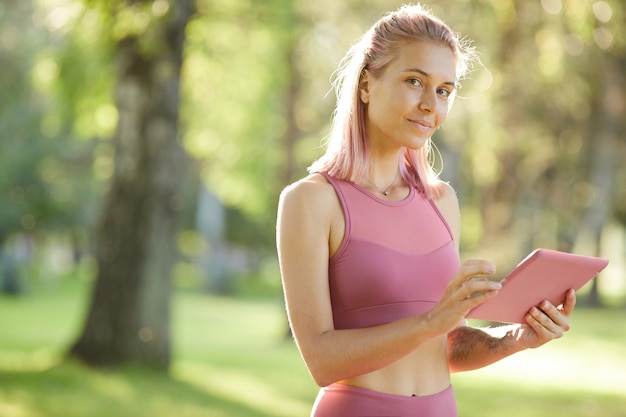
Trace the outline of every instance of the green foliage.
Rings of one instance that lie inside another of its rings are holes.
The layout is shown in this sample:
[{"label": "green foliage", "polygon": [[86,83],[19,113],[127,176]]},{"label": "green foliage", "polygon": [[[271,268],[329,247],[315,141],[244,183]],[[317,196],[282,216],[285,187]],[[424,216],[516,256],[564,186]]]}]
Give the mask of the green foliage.
[{"label": "green foliage", "polygon": [[[182,116],[186,125],[185,145],[191,155],[203,161],[202,177],[225,204],[238,208],[267,228],[273,221],[273,213],[278,187],[277,178],[281,165],[280,137],[282,133],[281,92],[286,65],[280,40],[280,28],[263,18],[263,8],[257,11],[252,2],[218,2],[215,12],[208,4],[199,6],[200,13],[188,28],[183,90],[185,99]],[[210,10],[203,14],[205,7]]]},{"label": "green foliage", "polygon": [[[4,93],[0,96],[0,131],[2,135],[0,142],[0,193],[3,197],[4,206],[0,220],[0,247],[8,236],[14,233],[37,231],[44,225],[55,226],[72,224],[82,209],[78,201],[84,198],[81,180],[75,181],[73,177],[84,178],[85,166],[75,159],[80,159],[67,136],[63,121],[55,112],[57,101],[51,91],[55,88],[59,72],[59,65],[48,52],[55,39],[49,39],[47,29],[39,25],[39,19],[45,19],[31,10],[28,2],[21,2],[15,7],[0,6],[0,30],[3,41],[0,45],[0,57],[3,63],[0,78],[0,87]],[[36,21],[35,25],[27,24],[32,20]]]},{"label": "green foliage", "polygon": [[[537,2],[448,0],[423,2],[455,30],[473,39],[484,66],[477,65],[466,81],[444,127],[434,139],[443,153],[443,177],[454,185],[461,200],[463,216],[462,250],[469,254],[482,252],[517,260],[530,247],[541,245],[571,250],[599,190],[593,179],[592,155],[597,151],[599,133],[609,130],[617,161],[625,158],[620,136],[624,129],[625,18],[623,4],[617,0],[594,1],[558,0]],[[229,209],[228,239],[256,247],[272,248],[277,196],[287,183],[306,174],[305,168],[321,154],[334,103],[329,79],[347,48],[384,12],[402,5],[403,1],[374,0],[322,1],[284,0],[196,0],[197,13],[187,29],[182,91],[181,142],[196,161],[197,175]],[[108,140],[116,127],[118,117],[113,94],[116,67],[112,59],[115,41],[140,34],[145,51],[157,51],[162,42],[152,33],[156,23],[172,10],[168,1],[34,0],[0,5],[0,57],[3,63],[0,73],[0,193],[7,203],[0,218],[0,239],[15,232],[90,225],[105,184],[113,172],[113,151]],[[626,218],[626,195],[620,186],[611,191],[610,216],[622,225]],[[618,162],[613,177],[616,183],[626,175]],[[606,75],[612,67],[618,75],[612,80]]]}]

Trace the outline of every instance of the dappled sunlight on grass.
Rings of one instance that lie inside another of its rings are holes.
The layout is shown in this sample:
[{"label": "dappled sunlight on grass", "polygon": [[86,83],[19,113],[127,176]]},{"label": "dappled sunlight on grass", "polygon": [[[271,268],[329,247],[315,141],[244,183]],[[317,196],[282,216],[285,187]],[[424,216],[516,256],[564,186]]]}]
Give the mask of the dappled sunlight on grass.
[{"label": "dappled sunlight on grass", "polygon": [[[626,310],[587,310],[578,308],[572,318],[572,330],[563,337],[538,349],[521,352],[488,367],[475,371],[452,375],[459,400],[459,407],[464,417],[477,416],[486,417],[503,415],[489,410],[502,410],[506,405],[510,410],[506,415],[511,417],[532,415],[549,415],[556,414],[580,417],[626,417],[626,328],[623,324],[626,320]],[[484,396],[485,409],[477,408],[478,398]]]},{"label": "dappled sunlight on grass", "polygon": [[[242,403],[273,416],[301,416],[308,415],[317,390],[304,365],[292,340],[284,339],[287,324],[284,309],[280,299],[238,299],[206,296],[202,294],[182,294],[178,296],[175,326],[178,333],[176,350],[184,360],[176,361],[172,369],[172,375],[223,398]],[[206,328],[207,332],[200,334],[192,329]]]},{"label": "dappled sunlight on grass", "polygon": [[263,345],[279,343],[287,325],[284,315],[284,309],[278,299],[246,300],[222,297],[214,297],[199,293],[182,293],[175,296],[173,302],[173,329],[175,338],[174,343],[177,350],[186,357],[204,357],[208,352],[220,350],[246,349],[248,345]]},{"label": "dappled sunlight on grass", "polygon": [[455,390],[457,394],[459,413],[460,417],[549,417],[561,415],[571,417],[624,417],[626,413],[626,402],[623,395],[598,394],[586,392],[585,387],[574,390],[564,389],[557,385],[551,387],[531,384],[517,384],[511,383],[512,378],[505,380],[491,381],[480,378],[464,378],[455,382]]},{"label": "dappled sunlight on grass", "polygon": [[[227,298],[187,292],[177,293],[174,298],[172,328],[174,357],[170,375],[129,368],[113,371],[93,370],[73,361],[60,362],[80,319],[76,317],[80,301],[72,292],[48,296],[26,297],[0,305],[0,417],[107,417],[114,416],[155,417],[296,417],[308,415],[318,389],[309,374],[292,340],[284,338],[287,324],[281,298]],[[626,417],[626,325],[626,310],[593,310],[577,309],[573,319],[573,330],[563,338],[536,350],[523,352],[482,370],[453,375],[461,417],[551,417],[558,414],[573,417]]]},{"label": "dappled sunlight on grass", "polygon": [[60,359],[58,354],[53,353],[47,349],[44,349],[33,352],[28,352],[8,350],[4,351],[0,354],[0,369],[7,371],[42,371],[48,369],[58,363]]},{"label": "dappled sunlight on grass", "polygon": [[19,403],[2,402],[4,403],[0,403],[0,416],[5,417],[38,417],[42,416],[42,415],[31,409],[26,405]]},{"label": "dappled sunlight on grass", "polygon": [[181,363],[174,367],[173,374],[177,378],[188,382],[212,395],[216,395],[229,400],[247,405],[253,409],[257,409],[273,416],[280,417],[305,416],[310,411],[311,403],[294,399],[287,396],[276,385],[264,380],[260,377],[248,374],[243,370],[226,370],[206,365],[200,365],[192,363]]},{"label": "dappled sunlight on grass", "polygon": [[571,318],[572,328],[565,336],[538,349],[521,352],[483,369],[471,372],[466,375],[462,374],[454,377],[462,380],[464,378],[489,381],[493,383],[507,381],[513,385],[568,390],[581,390],[592,392],[622,395],[626,402],[626,347],[623,343],[626,339],[626,310],[589,310],[577,309]]},{"label": "dappled sunlight on grass", "polygon": [[582,350],[575,352],[560,348],[564,344],[559,341],[550,346],[545,346],[537,350],[522,352],[483,369],[456,376],[457,379],[465,379],[475,381],[482,380],[489,383],[499,383],[505,381],[511,385],[566,390],[582,390],[590,392],[605,393],[623,395],[626,402],[626,356],[616,356],[605,350]]},{"label": "dappled sunlight on grass", "polygon": [[126,368],[113,371],[96,370],[88,368],[76,362],[67,362],[45,371],[29,372],[0,372],[0,403],[5,408],[0,408],[0,417],[12,417],[6,410],[20,417],[109,417],[113,416],[152,417],[157,416],[196,417],[274,417],[274,413],[268,413],[238,401],[233,401],[190,383],[165,374],[138,369]]},{"label": "dappled sunlight on grass", "polygon": [[100,372],[91,374],[90,386],[93,391],[98,393],[100,396],[108,398],[122,404],[127,404],[137,400],[138,394],[136,388],[132,386],[129,380],[121,378],[114,374],[98,373]]}]

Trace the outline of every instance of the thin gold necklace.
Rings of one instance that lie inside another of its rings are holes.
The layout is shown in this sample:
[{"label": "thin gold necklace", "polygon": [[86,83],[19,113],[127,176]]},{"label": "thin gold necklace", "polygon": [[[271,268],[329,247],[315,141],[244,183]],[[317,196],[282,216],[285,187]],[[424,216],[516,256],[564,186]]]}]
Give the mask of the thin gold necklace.
[{"label": "thin gold necklace", "polygon": [[364,177],[366,181],[372,185],[376,190],[385,196],[388,196],[398,177],[399,171],[397,171],[393,181],[388,188],[384,190],[380,190],[376,184],[371,181],[366,177]]}]

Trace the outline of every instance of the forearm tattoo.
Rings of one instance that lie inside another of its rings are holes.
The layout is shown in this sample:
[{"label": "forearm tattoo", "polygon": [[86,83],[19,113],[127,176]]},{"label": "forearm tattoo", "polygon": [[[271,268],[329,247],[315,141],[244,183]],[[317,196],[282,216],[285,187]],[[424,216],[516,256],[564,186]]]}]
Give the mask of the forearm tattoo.
[{"label": "forearm tattoo", "polygon": [[513,333],[509,331],[501,337],[495,337],[479,329],[468,327],[459,327],[452,332],[449,336],[451,340],[450,347],[450,359],[454,361],[460,361],[467,360],[476,349],[484,349],[492,353],[504,355],[510,350],[512,342],[514,338]]}]

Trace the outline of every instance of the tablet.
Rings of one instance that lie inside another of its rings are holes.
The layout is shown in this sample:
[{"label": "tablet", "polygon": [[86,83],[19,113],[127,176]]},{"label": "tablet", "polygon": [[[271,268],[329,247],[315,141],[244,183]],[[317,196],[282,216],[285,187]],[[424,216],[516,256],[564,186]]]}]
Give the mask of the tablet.
[{"label": "tablet", "polygon": [[600,258],[578,255],[547,249],[536,249],[523,260],[504,278],[502,287],[497,295],[468,312],[467,318],[508,323],[517,323],[526,324],[525,316],[530,309],[546,299],[556,306],[563,304],[567,290],[571,289],[578,290],[607,266],[609,260]]}]

